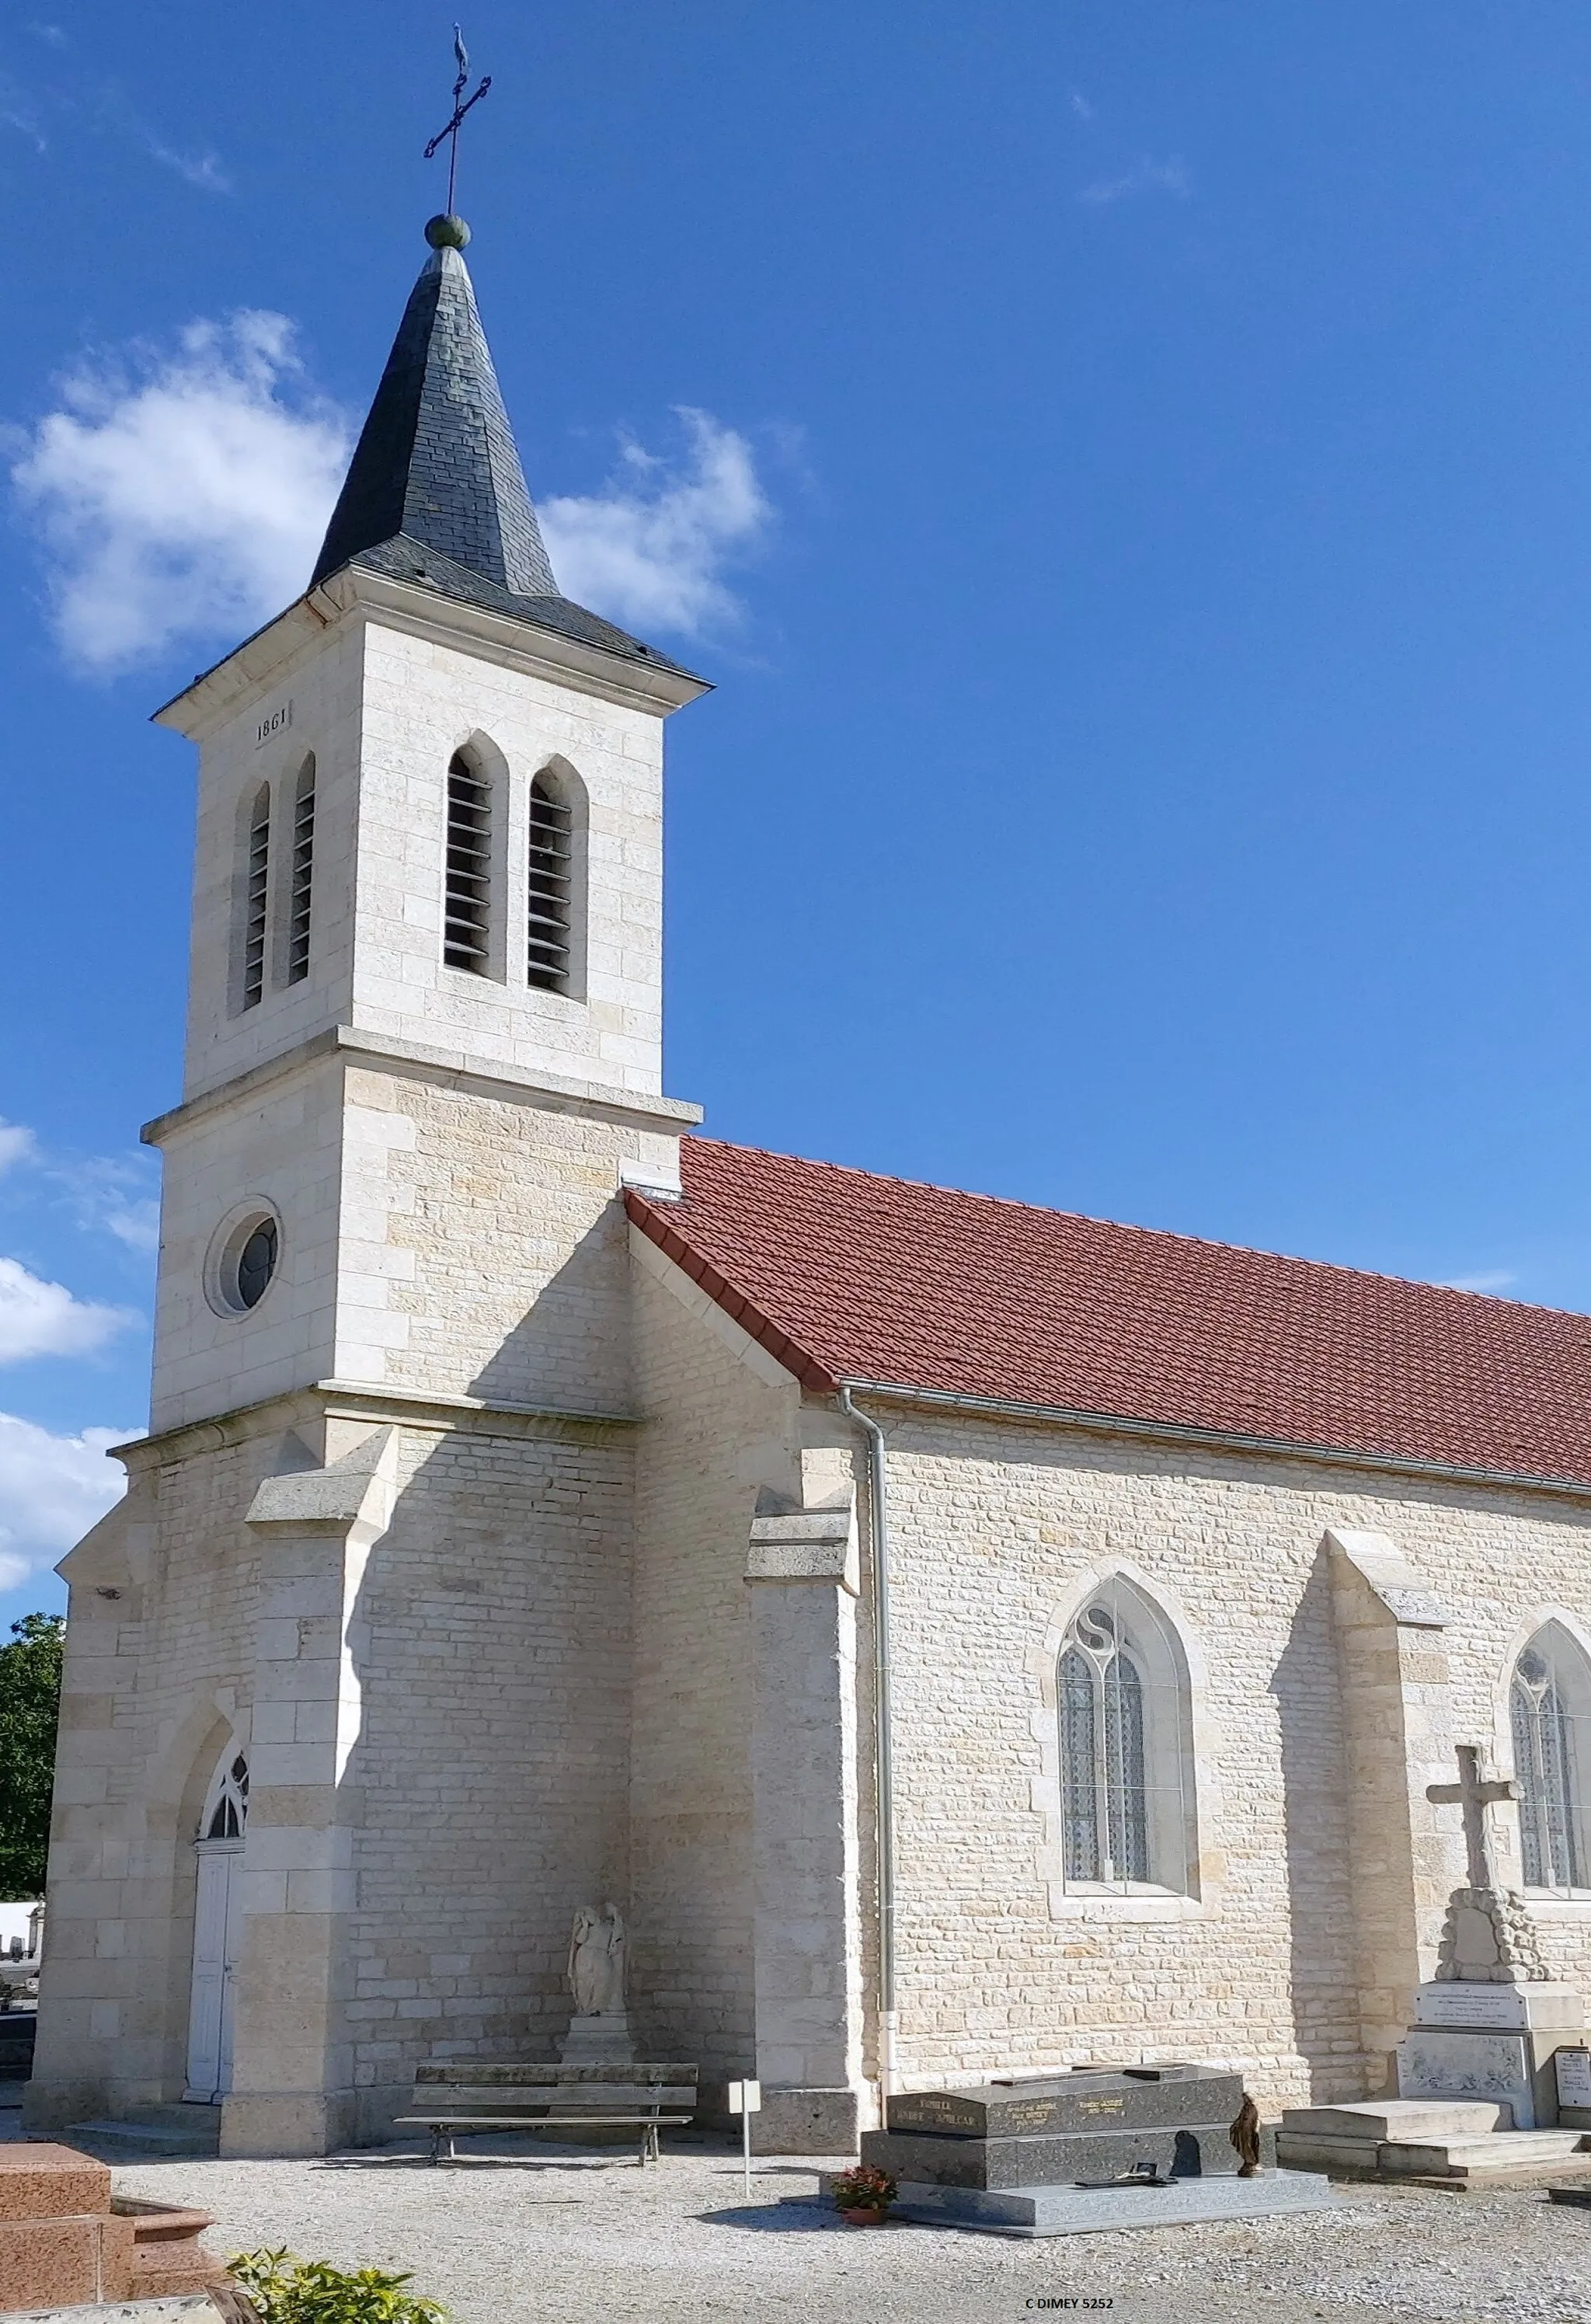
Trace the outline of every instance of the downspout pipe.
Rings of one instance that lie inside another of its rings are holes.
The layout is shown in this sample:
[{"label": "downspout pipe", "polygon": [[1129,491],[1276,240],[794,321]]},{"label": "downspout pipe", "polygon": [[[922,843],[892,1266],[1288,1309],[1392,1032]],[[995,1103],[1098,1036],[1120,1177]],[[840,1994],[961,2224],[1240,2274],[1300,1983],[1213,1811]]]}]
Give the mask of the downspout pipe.
[{"label": "downspout pipe", "polygon": [[898,2021],[896,1988],[895,1926],[895,1838],[893,1796],[888,1515],[884,1431],[873,1418],[854,1406],[849,1386],[841,1382],[837,1399],[840,1411],[860,1428],[866,1436],[873,1579],[875,1751],[878,1915],[878,1997],[880,2088],[886,2099],[897,2090],[897,2045]]}]

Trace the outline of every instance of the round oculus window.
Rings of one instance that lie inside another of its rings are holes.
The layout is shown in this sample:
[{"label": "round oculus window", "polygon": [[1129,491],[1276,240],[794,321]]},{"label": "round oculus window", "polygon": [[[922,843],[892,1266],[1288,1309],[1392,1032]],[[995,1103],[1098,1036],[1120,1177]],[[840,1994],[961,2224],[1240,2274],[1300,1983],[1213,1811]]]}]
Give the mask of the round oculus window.
[{"label": "round oculus window", "polygon": [[259,1304],[274,1278],[280,1254],[280,1228],[275,1214],[257,1203],[235,1211],[216,1232],[206,1268],[206,1290],[211,1305],[221,1314],[237,1316],[246,1314]]},{"label": "round oculus window", "polygon": [[237,1303],[247,1310],[256,1305],[272,1278],[277,1260],[279,1238],[275,1220],[267,1219],[253,1228],[238,1254],[235,1269]]}]

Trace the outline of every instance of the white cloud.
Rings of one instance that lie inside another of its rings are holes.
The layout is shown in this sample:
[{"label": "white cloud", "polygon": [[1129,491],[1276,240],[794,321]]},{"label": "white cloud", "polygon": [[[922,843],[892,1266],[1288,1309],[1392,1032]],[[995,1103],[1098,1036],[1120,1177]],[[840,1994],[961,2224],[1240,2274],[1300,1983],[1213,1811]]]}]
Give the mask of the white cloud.
[{"label": "white cloud", "polygon": [[106,1458],[106,1447],[141,1433],[132,1429],[87,1428],[78,1435],[60,1435],[13,1416],[0,1414],[0,1588],[14,1587],[41,1564],[51,1563],[77,1542],[121,1496],[127,1481],[121,1466]]},{"label": "white cloud", "polygon": [[739,619],[742,608],[722,577],[726,567],[751,554],[767,532],[774,514],[759,482],[751,447],[744,437],[697,408],[676,408],[687,437],[682,456],[672,461],[654,456],[630,439],[622,444],[620,473],[602,494],[551,498],[541,508],[544,535],[561,587],[567,595],[632,629],[676,631],[688,635]]},{"label": "white cloud", "polygon": [[1178,156],[1159,162],[1145,155],[1129,170],[1115,177],[1099,180],[1081,189],[1077,198],[1089,206],[1102,207],[1140,193],[1167,193],[1183,200],[1191,198],[1191,180],[1185,164]]},{"label": "white cloud", "polygon": [[146,150],[157,162],[172,170],[188,183],[207,191],[227,194],[234,190],[232,181],[225,173],[217,155],[209,152],[200,154],[185,153],[166,144],[152,134],[145,133]]},{"label": "white cloud", "polygon": [[1454,1278],[1445,1279],[1439,1286],[1481,1294],[1499,1295],[1514,1285],[1518,1279],[1515,1271],[1504,1269],[1481,1271]]},{"label": "white cloud", "polygon": [[41,1184],[60,1189],[78,1230],[106,1232],[135,1252],[147,1253],[159,1249],[159,1165],[152,1156],[140,1150],[117,1157],[95,1157],[63,1159],[42,1151],[32,1129],[0,1119],[0,1176],[14,1165],[32,1165]]},{"label": "white cloud", "polygon": [[1085,122],[1091,122],[1095,116],[1095,108],[1081,91],[1073,88],[1069,93],[1070,104],[1072,111],[1077,117]]},{"label": "white cloud", "polygon": [[187,327],[174,354],[139,350],[126,364],[84,368],[63,383],[60,406],[36,424],[11,471],[17,493],[36,521],[48,559],[57,637],[72,659],[100,673],[121,669],[183,639],[232,638],[258,625],[301,593],[347,460],[350,437],[344,415],[308,390],[286,317],[245,309],[222,322],[198,321]]},{"label": "white cloud", "polygon": [[40,155],[48,151],[48,143],[35,102],[20,86],[5,75],[0,73],[0,124],[21,134]]},{"label": "white cloud", "polygon": [[19,1361],[41,1356],[69,1356],[90,1353],[139,1320],[133,1311],[78,1299],[64,1286],[34,1276],[16,1259],[0,1257],[0,1362]]},{"label": "white cloud", "polygon": [[158,1166],[152,1157],[135,1156],[130,1158],[93,1157],[56,1167],[50,1175],[67,1193],[79,1229],[106,1231],[131,1250],[144,1253],[159,1249]]}]

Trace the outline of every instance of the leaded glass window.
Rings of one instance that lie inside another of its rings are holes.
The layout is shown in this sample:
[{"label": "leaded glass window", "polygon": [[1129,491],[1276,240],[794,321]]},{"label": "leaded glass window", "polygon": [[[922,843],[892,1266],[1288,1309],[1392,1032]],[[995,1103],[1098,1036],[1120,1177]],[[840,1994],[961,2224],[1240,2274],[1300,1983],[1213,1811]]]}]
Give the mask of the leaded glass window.
[{"label": "leaded glass window", "polygon": [[1092,1667],[1074,1646],[1062,1654],[1060,1668],[1060,1700],[1065,1874],[1071,1880],[1096,1881],[1101,1877],[1096,1758],[1094,1741],[1096,1684]]},{"label": "leaded glass window", "polygon": [[1510,1688],[1510,1714],[1525,1886],[1549,1889],[1577,1889],[1586,1886],[1585,1814],[1581,1750],[1586,1732],[1587,1687],[1584,1655],[1556,1623],[1539,1633],[1516,1660]]},{"label": "leaded glass window", "polygon": [[247,1818],[249,1775],[246,1759],[240,1752],[221,1768],[213,1781],[200,1834],[206,1840],[241,1839]]},{"label": "leaded glass window", "polygon": [[1143,1688],[1138,1671],[1128,1655],[1119,1647],[1106,1666],[1103,1683],[1105,1744],[1111,1872],[1114,1877],[1141,1883],[1149,1880]]},{"label": "leaded glass window", "polygon": [[1063,1877],[1068,1885],[1127,1890],[1163,1888],[1186,1893],[1193,1858],[1191,1825],[1193,1793],[1184,1662],[1171,1626],[1144,1595],[1124,1581],[1113,1581],[1088,1601],[1068,1628],[1057,1671]]}]

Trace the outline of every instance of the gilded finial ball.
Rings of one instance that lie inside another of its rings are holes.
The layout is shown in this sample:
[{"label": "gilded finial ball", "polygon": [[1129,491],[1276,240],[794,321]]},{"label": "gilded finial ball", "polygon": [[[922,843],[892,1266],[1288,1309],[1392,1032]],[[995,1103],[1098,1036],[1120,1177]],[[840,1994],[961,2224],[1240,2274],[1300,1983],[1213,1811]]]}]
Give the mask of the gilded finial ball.
[{"label": "gilded finial ball", "polygon": [[425,236],[431,247],[439,251],[449,246],[462,251],[471,239],[471,229],[461,216],[448,214],[433,217],[425,226]]}]

